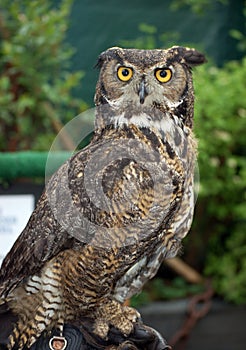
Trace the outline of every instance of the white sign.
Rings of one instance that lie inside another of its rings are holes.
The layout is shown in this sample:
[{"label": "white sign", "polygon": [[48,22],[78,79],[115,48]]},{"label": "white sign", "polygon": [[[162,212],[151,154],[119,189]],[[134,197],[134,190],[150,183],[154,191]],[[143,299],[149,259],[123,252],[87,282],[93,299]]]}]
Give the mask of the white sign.
[{"label": "white sign", "polygon": [[26,225],[30,216],[34,210],[35,200],[34,195],[30,194],[26,195],[0,195],[0,266],[2,261],[2,260],[11,248],[13,244]]}]

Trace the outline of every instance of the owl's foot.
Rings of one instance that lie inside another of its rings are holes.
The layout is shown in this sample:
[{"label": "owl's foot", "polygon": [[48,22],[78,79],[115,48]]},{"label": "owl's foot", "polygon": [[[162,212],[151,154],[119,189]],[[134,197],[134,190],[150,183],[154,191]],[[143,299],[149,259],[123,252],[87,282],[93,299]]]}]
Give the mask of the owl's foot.
[{"label": "owl's foot", "polygon": [[142,323],[141,319],[134,323],[133,329],[130,335],[126,336],[121,333],[121,331],[111,326],[107,336],[107,340],[97,336],[92,330],[94,322],[92,319],[82,318],[84,319],[80,319],[80,324],[79,328],[82,333],[85,340],[88,345],[88,349],[101,350],[156,350],[171,350],[171,347],[167,343],[163,337],[154,329]]},{"label": "owl's foot", "polygon": [[106,302],[101,304],[99,308],[96,312],[96,319],[93,332],[101,338],[106,339],[111,325],[112,326],[119,330],[124,336],[128,336],[133,330],[134,324],[140,317],[140,314],[134,309],[130,307],[124,306],[114,300],[107,300]]}]

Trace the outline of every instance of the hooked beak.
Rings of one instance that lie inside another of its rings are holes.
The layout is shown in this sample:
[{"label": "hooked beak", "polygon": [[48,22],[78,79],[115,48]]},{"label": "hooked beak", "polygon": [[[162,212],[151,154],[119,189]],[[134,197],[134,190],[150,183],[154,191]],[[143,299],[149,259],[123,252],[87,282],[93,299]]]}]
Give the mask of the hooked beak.
[{"label": "hooked beak", "polygon": [[143,104],[147,95],[148,95],[146,88],[145,81],[146,80],[142,79],[141,84],[140,82],[138,93],[140,100],[140,104]]}]

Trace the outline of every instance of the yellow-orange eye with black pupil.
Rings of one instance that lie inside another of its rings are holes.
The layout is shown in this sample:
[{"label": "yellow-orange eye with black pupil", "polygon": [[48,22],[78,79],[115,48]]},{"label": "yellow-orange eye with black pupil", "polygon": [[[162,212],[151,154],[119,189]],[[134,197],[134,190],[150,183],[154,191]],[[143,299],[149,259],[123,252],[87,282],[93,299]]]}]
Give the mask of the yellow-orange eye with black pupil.
[{"label": "yellow-orange eye with black pupil", "polygon": [[170,80],[172,77],[172,72],[171,70],[167,68],[162,68],[164,69],[156,69],[155,74],[156,79],[160,82],[162,83],[166,83],[166,82],[170,81]]},{"label": "yellow-orange eye with black pupil", "polygon": [[130,80],[133,75],[133,70],[131,68],[123,66],[121,66],[120,68],[119,66],[117,73],[118,77],[120,80],[125,82]]}]

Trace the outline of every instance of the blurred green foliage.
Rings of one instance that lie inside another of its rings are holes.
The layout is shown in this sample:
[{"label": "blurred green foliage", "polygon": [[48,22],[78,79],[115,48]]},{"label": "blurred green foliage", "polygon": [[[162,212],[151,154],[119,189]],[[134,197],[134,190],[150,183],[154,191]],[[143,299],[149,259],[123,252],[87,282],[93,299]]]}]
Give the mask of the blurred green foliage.
[{"label": "blurred green foliage", "polygon": [[25,0],[21,1],[17,0],[10,1],[2,0],[0,6],[0,73],[0,150],[16,151],[22,149],[29,149],[48,150],[57,132],[61,121],[66,122],[85,107],[83,101],[74,98],[71,93],[73,88],[78,85],[83,75],[82,71],[71,72],[68,62],[73,54],[73,49],[64,43],[69,22],[69,16],[73,0],[61,0],[59,7],[55,7],[53,2],[49,0],[40,1],[36,0],[31,1]]},{"label": "blurred green foliage", "polygon": [[246,198],[245,194],[246,180],[245,136],[246,132],[246,101],[244,97],[246,86],[246,56],[242,61],[234,62],[228,62],[223,68],[217,68],[212,65],[198,67],[194,74],[196,96],[195,115],[195,132],[199,141],[199,154],[200,188],[193,230],[196,235],[201,238],[200,245],[205,243],[205,247],[198,249],[198,252],[206,249],[205,273],[213,277],[215,289],[228,300],[238,303],[246,303],[246,237],[245,233],[246,215]]}]

